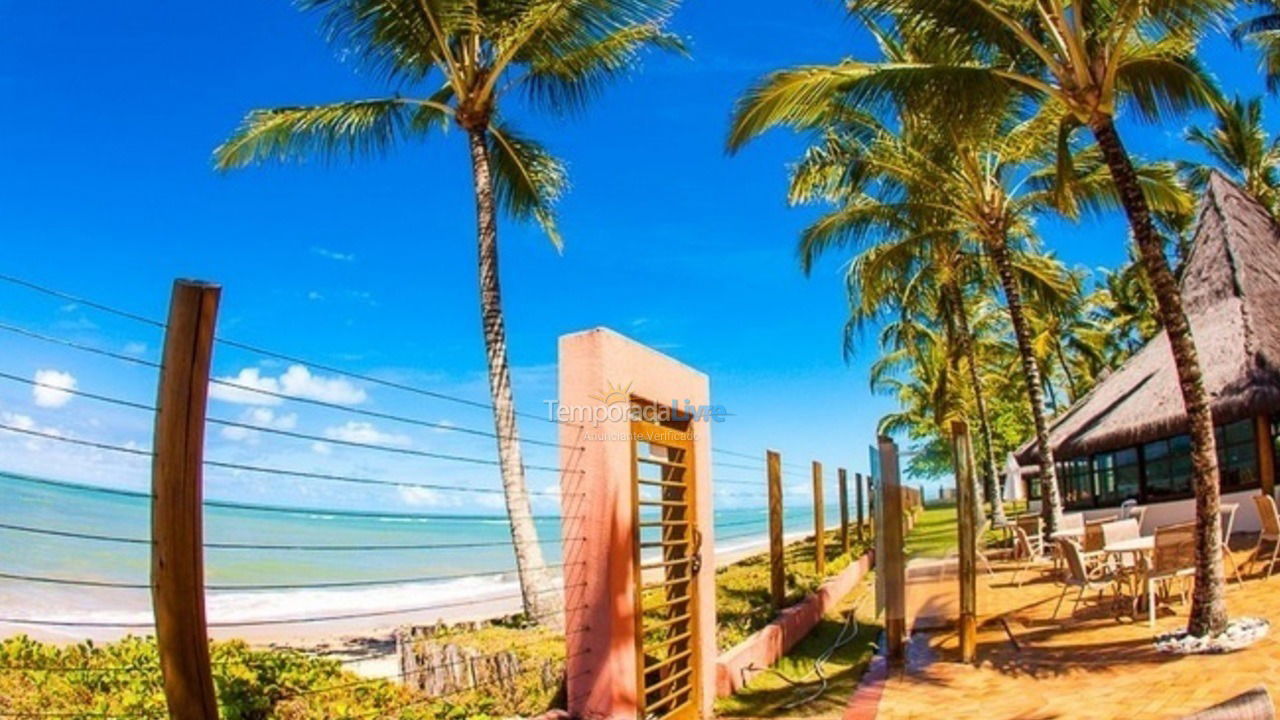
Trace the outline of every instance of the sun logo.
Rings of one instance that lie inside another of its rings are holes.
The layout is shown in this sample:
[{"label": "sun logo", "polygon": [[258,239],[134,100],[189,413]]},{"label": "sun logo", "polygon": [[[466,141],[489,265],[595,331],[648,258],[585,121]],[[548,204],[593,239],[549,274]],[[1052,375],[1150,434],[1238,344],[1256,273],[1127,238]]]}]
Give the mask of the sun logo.
[{"label": "sun logo", "polygon": [[625,387],[611,382],[607,382],[607,388],[606,392],[592,395],[592,399],[598,400],[606,405],[612,405],[620,403],[626,403],[630,401],[630,391],[633,383],[628,383]]}]

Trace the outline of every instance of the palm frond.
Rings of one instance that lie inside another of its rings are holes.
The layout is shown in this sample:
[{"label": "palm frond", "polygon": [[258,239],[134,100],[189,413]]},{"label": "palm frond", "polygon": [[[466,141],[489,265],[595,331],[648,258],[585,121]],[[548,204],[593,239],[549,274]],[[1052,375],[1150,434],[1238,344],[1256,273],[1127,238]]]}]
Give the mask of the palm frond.
[{"label": "palm frond", "polygon": [[410,133],[420,133],[437,126],[447,117],[446,107],[403,98],[394,97],[314,106],[285,107],[254,111],[248,114],[231,137],[214,151],[215,167],[224,171],[260,162],[301,160],[312,157],[331,159],[342,156],[354,157],[382,154],[397,140]]},{"label": "palm frond", "polygon": [[562,238],[558,230],[554,206],[568,187],[567,170],[562,162],[551,154],[541,145],[496,122],[490,127],[489,152],[494,181],[496,197],[500,206],[513,217],[520,220],[534,220],[539,224],[558,250],[562,247]]}]

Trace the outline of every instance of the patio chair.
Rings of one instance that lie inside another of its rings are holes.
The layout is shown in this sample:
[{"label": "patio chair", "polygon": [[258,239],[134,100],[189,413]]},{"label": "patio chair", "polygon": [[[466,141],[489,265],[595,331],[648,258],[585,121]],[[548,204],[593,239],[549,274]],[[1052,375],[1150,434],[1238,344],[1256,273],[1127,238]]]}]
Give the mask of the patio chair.
[{"label": "patio chair", "polygon": [[1073,617],[1086,592],[1097,590],[1099,602],[1106,588],[1114,583],[1114,577],[1105,565],[1100,565],[1091,569],[1086,565],[1081,548],[1076,542],[1068,538],[1060,538],[1058,542],[1059,552],[1065,561],[1067,571],[1063,590],[1055,607],[1052,618],[1056,619],[1065,598],[1071,588],[1079,588],[1071,612]]},{"label": "patio chair", "polygon": [[[1140,526],[1134,518],[1104,523],[1101,528],[1104,540],[1104,547],[1119,542],[1134,539],[1140,537]],[[1127,555],[1119,557],[1119,562],[1125,569],[1131,569],[1135,566],[1133,559]]]},{"label": "patio chair", "polygon": [[1233,530],[1235,517],[1239,507],[1238,504],[1231,503],[1220,505],[1220,520],[1222,531],[1222,551],[1225,559],[1230,565],[1238,584],[1242,584],[1242,578],[1237,564],[1231,552],[1229,544]]},{"label": "patio chair", "polygon": [[1016,555],[1022,557],[1021,561],[1011,577],[1010,582],[1015,583],[1019,588],[1022,584],[1016,580],[1020,574],[1034,565],[1043,563],[1049,560],[1046,554],[1043,540],[1040,535],[1030,536],[1020,523],[1014,527]]},{"label": "patio chair", "polygon": [[1063,515],[1062,522],[1059,529],[1064,529],[1083,528],[1085,522],[1083,513],[1071,513]]},{"label": "patio chair", "polygon": [[1271,543],[1273,547],[1270,558],[1267,562],[1267,578],[1271,576],[1275,564],[1280,557],[1280,514],[1277,510],[1275,500],[1269,495],[1264,493],[1253,497],[1259,516],[1262,528],[1256,545],[1249,561],[1249,569],[1252,570],[1254,564],[1262,554],[1263,543]]},{"label": "patio chair", "polygon": [[1025,514],[1018,516],[1015,520],[1015,527],[1023,529],[1028,538],[1033,540],[1039,538],[1042,546],[1044,537],[1043,526],[1043,520],[1039,514]]},{"label": "patio chair", "polygon": [[1105,539],[1101,528],[1108,522],[1107,520],[1085,521],[1082,548],[1082,556],[1087,565],[1092,566],[1099,564],[1104,557],[1103,549],[1105,545]]},{"label": "patio chair", "polygon": [[1123,516],[1119,519],[1131,519],[1135,521],[1139,529],[1140,534],[1148,507],[1146,506],[1133,506],[1130,510],[1127,516]]},{"label": "patio chair", "polygon": [[[1149,558],[1144,561],[1143,582],[1148,604],[1148,625],[1154,627],[1156,610],[1156,590],[1162,588],[1167,598],[1169,583],[1174,580],[1192,576],[1195,571],[1195,556],[1196,522],[1158,527],[1155,532],[1154,549]],[[1186,591],[1185,586],[1179,593],[1185,605]]]}]

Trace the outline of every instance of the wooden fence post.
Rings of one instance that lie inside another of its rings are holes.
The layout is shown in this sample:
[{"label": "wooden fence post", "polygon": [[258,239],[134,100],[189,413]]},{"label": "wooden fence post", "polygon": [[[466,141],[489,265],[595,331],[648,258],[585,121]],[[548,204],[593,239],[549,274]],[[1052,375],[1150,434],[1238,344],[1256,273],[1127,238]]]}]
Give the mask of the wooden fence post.
[{"label": "wooden fence post", "polygon": [[864,479],[861,473],[855,473],[856,510],[857,524],[857,536],[860,543],[864,542]]},{"label": "wooden fence post", "polygon": [[880,472],[880,493],[883,503],[880,513],[882,525],[880,539],[883,557],[877,556],[876,560],[878,571],[884,573],[883,583],[885,599],[887,654],[890,665],[901,666],[905,661],[905,645],[907,637],[905,602],[905,567],[903,489],[900,484],[897,446],[890,438],[882,436],[879,440]]},{"label": "wooden fence post", "polygon": [[846,469],[838,468],[838,489],[840,508],[842,553],[848,555],[851,551],[851,543],[849,526],[848,489],[848,478]]},{"label": "wooden fence post", "polygon": [[782,476],[780,455],[777,451],[769,450],[766,455],[769,525],[770,569],[770,597],[775,613],[782,610],[786,599],[785,554],[783,524]]},{"label": "wooden fence post", "polygon": [[217,720],[218,713],[209,652],[204,590],[202,494],[203,446],[211,356],[220,290],[216,285],[178,279],[173,288],[160,373],[153,448],[152,493],[152,557],[151,580],[157,642],[169,715],[175,720]]},{"label": "wooden fence post", "polygon": [[817,461],[812,461],[813,486],[814,522],[815,544],[815,572],[819,580],[825,576],[826,563],[825,550],[825,514],[823,484],[823,473],[821,463]]},{"label": "wooden fence post", "polygon": [[979,500],[975,497],[974,472],[972,457],[972,447],[967,426],[963,421],[956,420],[951,423],[953,457],[957,490],[957,509],[959,544],[959,589],[960,611],[959,625],[962,662],[971,663],[976,659],[976,521],[975,506]]}]

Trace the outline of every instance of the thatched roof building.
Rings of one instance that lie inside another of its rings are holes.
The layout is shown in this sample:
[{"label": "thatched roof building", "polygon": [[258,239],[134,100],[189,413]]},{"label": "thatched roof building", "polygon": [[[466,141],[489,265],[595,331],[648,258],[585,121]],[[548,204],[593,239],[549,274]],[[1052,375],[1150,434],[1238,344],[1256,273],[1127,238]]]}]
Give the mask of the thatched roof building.
[{"label": "thatched roof building", "polygon": [[[1193,332],[1223,452],[1244,445],[1244,435],[1249,435],[1256,457],[1243,458],[1243,448],[1236,448],[1237,462],[1250,476],[1234,480],[1257,485],[1274,464],[1272,415],[1280,412],[1280,228],[1267,211],[1223,175],[1214,172],[1199,211],[1198,223],[1182,280],[1182,293]],[[1175,488],[1191,489],[1178,476],[1184,469],[1177,459],[1189,446],[1185,435],[1188,424],[1171,351],[1163,331],[1051,424],[1051,442],[1063,471],[1065,494],[1096,504],[1124,495],[1148,499],[1150,460],[1168,461],[1169,467],[1158,467],[1156,497],[1173,497]],[[1038,464],[1038,452],[1031,441],[1016,452],[1020,464]],[[1124,478],[1102,472],[1132,466],[1135,471]],[[1136,487],[1120,489],[1121,481]]]}]

